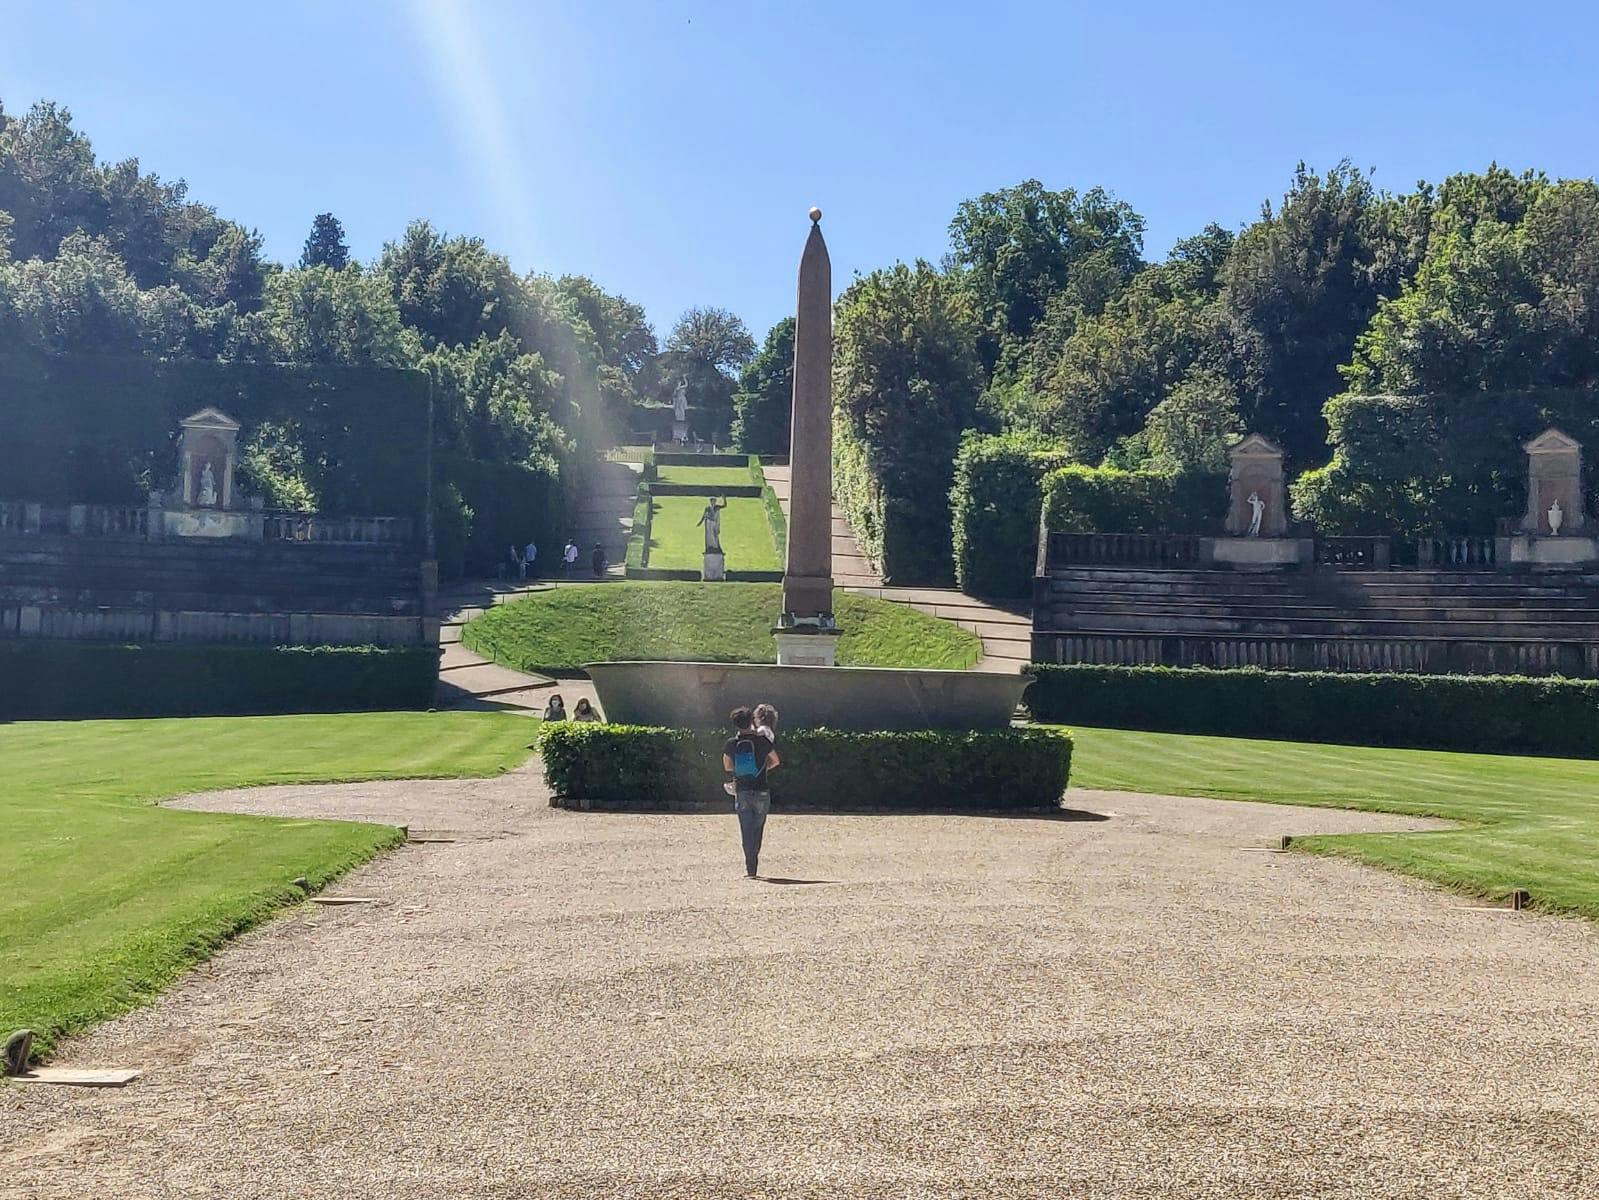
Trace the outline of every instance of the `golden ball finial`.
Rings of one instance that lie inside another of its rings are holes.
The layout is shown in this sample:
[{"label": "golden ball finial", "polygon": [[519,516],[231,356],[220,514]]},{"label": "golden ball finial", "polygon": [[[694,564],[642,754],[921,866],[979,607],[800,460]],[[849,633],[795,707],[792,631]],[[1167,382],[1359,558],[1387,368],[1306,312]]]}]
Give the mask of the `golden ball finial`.
[{"label": "golden ball finial", "polygon": [[822,210],[818,207],[813,206],[809,211],[809,216],[813,223],[819,223],[822,216]]}]

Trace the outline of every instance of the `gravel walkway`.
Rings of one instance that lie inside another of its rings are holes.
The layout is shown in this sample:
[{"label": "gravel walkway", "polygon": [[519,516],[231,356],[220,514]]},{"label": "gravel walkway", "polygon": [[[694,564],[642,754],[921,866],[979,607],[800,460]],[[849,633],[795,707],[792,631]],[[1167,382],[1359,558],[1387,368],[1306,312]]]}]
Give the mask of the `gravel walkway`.
[{"label": "gravel walkway", "polygon": [[743,880],[732,817],[575,814],[547,808],[539,779],[527,770],[492,781],[283,788],[209,796],[195,807],[377,818],[478,836],[397,850],[337,888],[382,898],[382,906],[327,909],[306,905],[235,944],[157,1003],[68,1046],[61,1065],[140,1065],[146,1078],[122,1091],[0,1089],[0,1196],[66,1198],[890,1197],[1594,1197],[1599,1187],[1599,935],[1578,921],[1468,911],[1462,900],[1339,861],[1239,850],[1289,832],[1421,828],[1421,822],[1359,814],[1103,793],[1073,793],[1104,820],[810,816],[772,819],[764,883]]}]

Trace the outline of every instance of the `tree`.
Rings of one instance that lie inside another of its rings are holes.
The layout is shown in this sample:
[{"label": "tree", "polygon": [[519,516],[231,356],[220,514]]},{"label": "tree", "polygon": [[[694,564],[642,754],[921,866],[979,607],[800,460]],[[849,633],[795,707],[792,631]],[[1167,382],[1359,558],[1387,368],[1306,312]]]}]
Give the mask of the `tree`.
[{"label": "tree", "polygon": [[963,432],[977,424],[983,373],[977,354],[978,320],[970,297],[958,280],[919,260],[913,268],[902,264],[857,279],[835,305],[835,491],[871,556],[897,582],[920,583],[949,579],[953,573],[948,505],[955,455]]},{"label": "tree", "polygon": [[472,346],[436,347],[419,364],[433,376],[437,435],[442,446],[484,461],[511,463],[557,476],[572,450],[572,442],[555,419],[562,384],[558,375],[547,369],[539,355],[522,353],[519,342],[506,330],[493,339],[482,336]]},{"label": "tree", "polygon": [[696,362],[725,375],[732,376],[754,357],[756,346],[743,321],[733,313],[723,309],[694,307],[687,310],[676,323],[667,342],[667,350],[686,360]]},{"label": "tree", "polygon": [[353,264],[339,272],[323,266],[275,272],[268,280],[262,310],[242,321],[231,352],[238,356],[273,361],[337,364],[365,364],[394,367],[413,365],[421,352],[417,336],[403,325],[385,278]]},{"label": "tree", "polygon": [[985,324],[984,363],[991,369],[1000,358],[1003,344],[1025,342],[1056,296],[1065,296],[1070,307],[1096,314],[1141,268],[1144,221],[1130,206],[1096,187],[1081,195],[1072,189],[1049,191],[1037,180],[1030,180],[962,202],[950,226],[953,262],[962,268]]},{"label": "tree", "polygon": [[1227,351],[1238,379],[1241,414],[1246,426],[1281,441],[1291,458],[1304,463],[1324,462],[1327,452],[1322,406],[1343,387],[1338,370],[1383,297],[1397,291],[1407,264],[1393,243],[1404,235],[1386,201],[1375,192],[1366,176],[1344,161],[1322,176],[1300,164],[1279,210],[1264,205],[1261,219],[1239,235],[1222,272],[1222,307],[1226,317]]},{"label": "tree", "polygon": [[302,268],[325,266],[337,271],[342,269],[349,264],[349,254],[342,225],[332,213],[322,213],[315,217],[311,231],[305,242],[299,264]]},{"label": "tree", "polygon": [[792,408],[795,318],[785,317],[770,329],[761,349],[742,371],[739,388],[733,399],[736,414],[732,434],[734,444],[747,453],[766,454],[785,454],[789,453]]}]

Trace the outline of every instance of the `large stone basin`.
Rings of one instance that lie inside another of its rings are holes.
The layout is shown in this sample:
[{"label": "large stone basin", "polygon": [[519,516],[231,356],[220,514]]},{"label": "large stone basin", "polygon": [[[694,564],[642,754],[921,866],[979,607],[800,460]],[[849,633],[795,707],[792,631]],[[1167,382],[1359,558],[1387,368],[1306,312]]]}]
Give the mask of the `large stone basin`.
[{"label": "large stone basin", "polygon": [[610,722],[699,729],[723,727],[732,708],[766,701],[778,709],[782,725],[853,730],[990,729],[1007,728],[1031,676],[967,671],[724,664],[697,662],[642,661],[586,664],[584,669],[593,680],[604,715]]}]

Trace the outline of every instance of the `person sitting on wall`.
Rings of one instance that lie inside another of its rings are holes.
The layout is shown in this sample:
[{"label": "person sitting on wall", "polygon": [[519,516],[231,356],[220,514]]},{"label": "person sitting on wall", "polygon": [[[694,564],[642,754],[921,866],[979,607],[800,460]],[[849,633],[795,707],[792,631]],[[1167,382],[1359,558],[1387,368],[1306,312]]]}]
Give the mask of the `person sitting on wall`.
[{"label": "person sitting on wall", "polygon": [[571,718],[575,722],[601,722],[602,718],[586,697],[580,697],[576,703]]},{"label": "person sitting on wall", "polygon": [[550,698],[543,713],[543,720],[547,722],[568,720],[562,696],[558,693],[554,693]]}]

